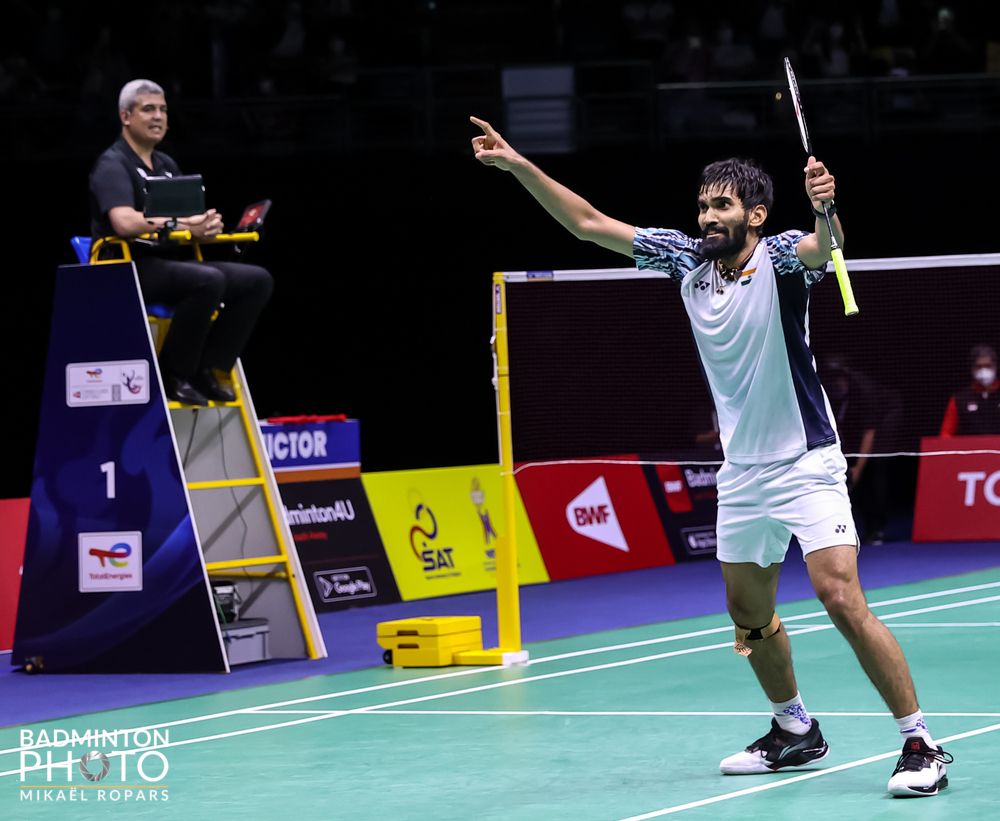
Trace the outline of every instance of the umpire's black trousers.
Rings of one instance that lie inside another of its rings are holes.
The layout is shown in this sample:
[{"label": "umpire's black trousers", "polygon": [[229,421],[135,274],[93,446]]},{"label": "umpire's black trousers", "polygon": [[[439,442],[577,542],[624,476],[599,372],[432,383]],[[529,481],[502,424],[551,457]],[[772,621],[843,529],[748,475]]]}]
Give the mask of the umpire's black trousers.
[{"label": "umpire's black trousers", "polygon": [[[188,379],[205,367],[229,371],[244,348],[263,309],[273,291],[273,280],[268,271],[258,266],[232,262],[199,262],[147,256],[136,259],[136,267],[145,303],[165,304],[173,309],[173,318],[160,355],[161,368],[178,377]],[[224,303],[218,318],[212,323],[212,313]]]}]

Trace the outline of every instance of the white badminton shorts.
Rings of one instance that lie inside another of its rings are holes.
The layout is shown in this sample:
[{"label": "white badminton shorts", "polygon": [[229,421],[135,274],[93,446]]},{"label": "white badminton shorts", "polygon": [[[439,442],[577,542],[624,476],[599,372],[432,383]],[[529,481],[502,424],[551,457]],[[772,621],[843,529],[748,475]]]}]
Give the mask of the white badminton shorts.
[{"label": "white badminton shorts", "polygon": [[734,464],[726,461],[717,474],[718,506],[717,535],[717,559],[732,563],[752,562],[764,567],[784,559],[792,534],[798,539],[803,555],[827,547],[859,544],[846,485],[846,462],[838,444],[810,450],[794,459],[765,464]]}]

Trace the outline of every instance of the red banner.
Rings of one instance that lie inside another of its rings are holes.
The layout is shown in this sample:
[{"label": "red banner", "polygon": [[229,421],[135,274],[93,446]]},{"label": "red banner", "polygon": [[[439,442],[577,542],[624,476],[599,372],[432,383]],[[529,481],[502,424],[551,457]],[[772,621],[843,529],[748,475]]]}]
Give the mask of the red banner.
[{"label": "red banner", "polygon": [[[550,579],[561,579],[673,564],[674,559],[651,495],[642,466],[638,464],[602,464],[583,461],[553,465],[527,466],[517,474],[517,482]],[[637,462],[636,454],[608,458]]]},{"label": "red banner", "polygon": [[[1000,540],[1000,454],[966,452],[920,458],[913,535],[915,541]],[[962,437],[924,437],[921,442],[921,452],[950,451],[1000,450],[1000,436],[966,436]]]},{"label": "red banner", "polygon": [[30,500],[26,499],[0,499],[0,651],[8,651],[12,647],[24,552]]}]

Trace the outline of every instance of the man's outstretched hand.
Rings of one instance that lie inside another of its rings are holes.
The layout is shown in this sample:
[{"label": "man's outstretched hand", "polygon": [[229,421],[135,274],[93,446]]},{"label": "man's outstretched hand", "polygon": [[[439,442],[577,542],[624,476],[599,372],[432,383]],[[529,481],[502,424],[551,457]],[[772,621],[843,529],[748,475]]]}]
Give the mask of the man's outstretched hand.
[{"label": "man's outstretched hand", "polygon": [[471,115],[469,120],[482,130],[483,134],[472,138],[472,147],[476,159],[485,165],[498,167],[502,170],[509,171],[523,158],[507,144],[499,133],[486,121]]}]

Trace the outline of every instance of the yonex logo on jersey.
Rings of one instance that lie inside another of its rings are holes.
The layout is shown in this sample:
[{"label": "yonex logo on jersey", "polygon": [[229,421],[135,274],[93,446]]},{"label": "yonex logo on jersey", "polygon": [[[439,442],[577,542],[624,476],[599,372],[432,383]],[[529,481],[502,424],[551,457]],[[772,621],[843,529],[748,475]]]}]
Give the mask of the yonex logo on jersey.
[{"label": "yonex logo on jersey", "polygon": [[625,552],[630,552],[615,511],[604,476],[600,476],[566,506],[566,519],[573,531],[585,537]]},{"label": "yonex logo on jersey", "polygon": [[704,291],[710,287],[708,281],[702,280],[695,285],[699,290]]},{"label": "yonex logo on jersey", "polygon": [[836,525],[835,530],[836,533],[846,533],[847,527],[847,526],[842,524],[840,525]]}]

